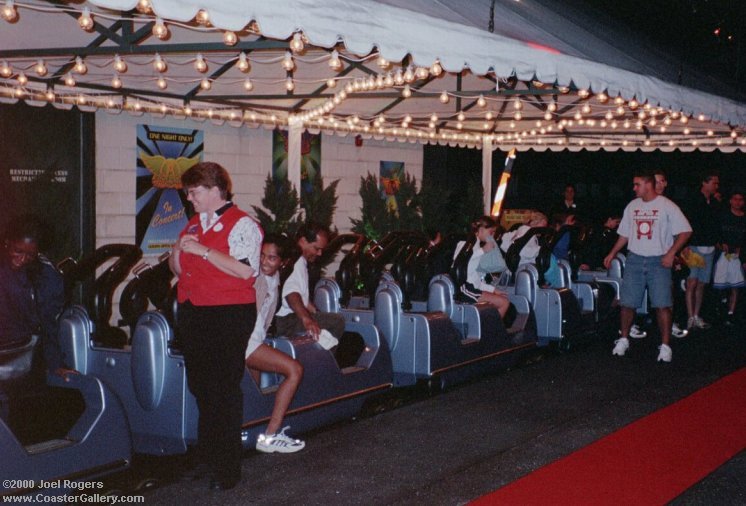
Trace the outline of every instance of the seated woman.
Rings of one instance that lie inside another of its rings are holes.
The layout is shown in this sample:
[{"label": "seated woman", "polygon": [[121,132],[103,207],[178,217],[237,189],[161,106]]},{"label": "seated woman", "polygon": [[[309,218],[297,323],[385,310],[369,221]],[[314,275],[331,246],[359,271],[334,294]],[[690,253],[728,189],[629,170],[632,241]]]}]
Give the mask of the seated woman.
[{"label": "seated woman", "polygon": [[292,453],[304,449],[305,442],[285,435],[286,427],[278,431],[303,376],[303,367],[297,360],[263,343],[277,306],[280,278],[278,272],[286,253],[281,237],[268,235],[264,238],[260,258],[260,274],[255,283],[257,299],[257,319],[245,353],[246,365],[255,381],[259,384],[261,371],[281,373],[284,377],[276,392],[275,403],[267,428],[266,433],[259,435],[256,445],[257,450],[267,453]]},{"label": "seated woman", "polygon": [[472,230],[476,237],[477,241],[473,248],[471,256],[467,265],[467,279],[465,284],[461,286],[461,292],[475,302],[486,302],[496,307],[501,317],[504,317],[508,310],[510,303],[507,294],[495,290],[495,287],[484,282],[485,275],[492,273],[501,272],[506,269],[506,264],[494,238],[497,227],[495,220],[489,216],[483,216],[472,223]]},{"label": "seated woman", "polygon": [[[529,216],[525,224],[520,226],[516,230],[504,233],[501,239],[500,248],[507,252],[511,245],[533,228],[544,228],[548,226],[548,219],[543,213],[536,211],[532,211]],[[531,264],[536,264],[536,261],[541,251],[541,246],[537,237],[533,235],[523,247],[519,253],[520,259],[518,265]],[[549,261],[549,267],[543,275],[547,285],[554,287],[558,287],[562,286],[560,274],[557,265],[557,258],[552,254]]]}]

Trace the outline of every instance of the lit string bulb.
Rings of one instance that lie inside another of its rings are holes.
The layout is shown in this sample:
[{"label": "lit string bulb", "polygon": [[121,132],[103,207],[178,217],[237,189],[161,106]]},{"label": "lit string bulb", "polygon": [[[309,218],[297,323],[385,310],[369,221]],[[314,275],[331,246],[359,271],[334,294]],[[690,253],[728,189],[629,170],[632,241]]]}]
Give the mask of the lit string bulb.
[{"label": "lit string bulb", "polygon": [[[291,52],[287,51],[284,56],[282,62],[282,67],[288,72],[294,71],[295,65]],[[330,65],[331,67],[331,62]]]},{"label": "lit string bulb", "polygon": [[251,66],[247,57],[245,53],[243,51],[239,54],[237,66],[240,71],[244,73],[248,73],[251,69]]},{"label": "lit string bulb", "polygon": [[41,60],[38,60],[34,68],[37,75],[41,77],[45,76],[48,72],[48,70],[43,60],[39,59]]},{"label": "lit string bulb", "polygon": [[19,85],[24,86],[28,83],[28,79],[24,72],[19,72],[19,73],[16,79]]},{"label": "lit string bulb", "polygon": [[203,73],[207,72],[208,68],[207,62],[205,60],[201,53],[198,53],[195,60],[194,65],[194,67],[198,72]]},{"label": "lit string bulb", "polygon": [[76,83],[73,77],[70,73],[67,73],[64,80],[66,86],[71,87],[75,87]]},{"label": "lit string bulb", "polygon": [[485,107],[486,105],[486,100],[483,95],[480,94],[477,100],[477,105],[480,107]]},{"label": "lit string bulb", "polygon": [[156,71],[160,73],[162,73],[166,71],[168,66],[164,59],[157,53],[155,53],[153,62],[153,66]]},{"label": "lit string bulb", "polygon": [[45,97],[47,101],[51,102],[55,100],[55,96],[54,91],[52,87],[48,87],[45,93]]},{"label": "lit string bulb", "polygon": [[90,8],[85,7],[81,15],[78,19],[78,23],[81,28],[86,31],[91,31],[95,25],[90,12]]},{"label": "lit string bulb", "polygon": [[450,98],[447,92],[445,91],[443,91],[440,95],[439,97],[439,101],[444,104],[448,103],[450,100]]},{"label": "lit string bulb", "polygon": [[115,74],[112,79],[111,84],[112,87],[116,89],[120,89],[123,85],[121,80],[119,76]]},{"label": "lit string bulb", "polygon": [[297,54],[303,51],[305,47],[302,36],[300,32],[296,32],[293,36],[289,44],[292,51]]},{"label": "lit string bulb", "polygon": [[223,33],[223,40],[224,44],[228,46],[232,46],[236,45],[238,41],[238,37],[235,32],[231,31],[228,30]]},{"label": "lit string bulb", "polygon": [[0,67],[0,76],[7,78],[11,76],[13,72],[12,69],[5,59]]},{"label": "lit string bulb", "polygon": [[159,16],[156,20],[152,30],[153,35],[157,37],[158,39],[163,40],[167,38],[169,34],[168,28]]},{"label": "lit string bulb", "polygon": [[254,88],[254,86],[250,78],[246,78],[244,81],[244,87],[245,91],[249,92],[253,90]]},{"label": "lit string bulb", "polygon": [[209,79],[205,78],[203,78],[200,82],[200,87],[201,89],[206,91],[211,89],[211,82]]},{"label": "lit string bulb", "polygon": [[339,54],[337,50],[335,50],[331,53],[330,58],[328,64],[331,69],[335,71],[340,71],[342,68],[342,63],[340,59]]},{"label": "lit string bulb", "polygon": [[113,66],[115,70],[119,73],[125,73],[127,70],[127,65],[125,61],[118,55],[114,55],[114,62]]},{"label": "lit string bulb", "polygon": [[406,84],[402,90],[402,97],[407,98],[411,97],[412,92],[410,87],[409,84]]},{"label": "lit string bulb", "polygon": [[288,76],[285,82],[285,86],[287,91],[290,92],[294,91],[295,87],[295,84],[292,78],[293,77]]},{"label": "lit string bulb", "polygon": [[75,63],[73,69],[78,74],[82,75],[86,74],[88,69],[86,65],[80,56],[75,57]]},{"label": "lit string bulb", "polygon": [[6,22],[12,23],[18,20],[18,13],[13,0],[6,0],[6,1],[2,8],[0,12],[3,18]]},{"label": "lit string bulb", "polygon": [[206,10],[202,9],[203,10],[199,10],[195,17],[195,21],[199,24],[205,26],[209,25],[210,19],[209,14]]},{"label": "lit string bulb", "polygon": [[443,70],[441,65],[439,61],[437,59],[433,64],[430,69],[430,73],[434,76],[438,76],[442,74]]},{"label": "lit string bulb", "polygon": [[148,14],[150,13],[152,9],[151,5],[150,0],[139,0],[137,4],[136,5],[136,10],[141,13],[144,14]]},{"label": "lit string bulb", "polygon": [[166,79],[161,76],[157,80],[157,85],[159,88],[160,89],[164,90],[167,88],[168,84],[166,80]]}]

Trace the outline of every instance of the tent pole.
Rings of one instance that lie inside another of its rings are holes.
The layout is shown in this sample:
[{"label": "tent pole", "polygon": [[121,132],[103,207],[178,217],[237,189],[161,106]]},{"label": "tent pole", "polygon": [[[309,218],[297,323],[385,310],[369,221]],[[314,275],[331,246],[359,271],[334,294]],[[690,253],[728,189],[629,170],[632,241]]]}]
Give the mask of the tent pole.
[{"label": "tent pole", "polygon": [[491,189],[492,175],[492,156],[493,152],[492,137],[488,135],[484,135],[482,138],[482,175],[483,197],[483,205],[484,215],[489,215],[491,208],[491,199],[492,193]]},{"label": "tent pole", "polygon": [[289,120],[288,137],[288,158],[287,162],[288,172],[288,179],[292,186],[297,190],[299,198],[301,197],[301,138],[303,131],[303,121],[291,117]]}]

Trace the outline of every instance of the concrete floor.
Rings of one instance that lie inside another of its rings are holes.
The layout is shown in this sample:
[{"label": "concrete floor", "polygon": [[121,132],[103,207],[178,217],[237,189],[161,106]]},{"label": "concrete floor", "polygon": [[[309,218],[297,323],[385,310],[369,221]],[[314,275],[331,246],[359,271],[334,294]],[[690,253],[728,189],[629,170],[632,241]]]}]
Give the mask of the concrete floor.
[{"label": "concrete floor", "polygon": [[[511,482],[685,396],[746,365],[746,331],[741,327],[716,327],[673,342],[674,359],[671,364],[656,364],[658,339],[654,336],[634,341],[625,358],[611,356],[614,336],[599,336],[597,341],[570,353],[538,352],[520,366],[432,395],[425,387],[388,393],[371,404],[357,420],[341,423],[303,436],[308,445],[301,453],[286,455],[247,452],[243,462],[243,480],[233,491],[209,492],[205,481],[183,482],[177,479],[178,462],[157,461],[135,464],[134,475],[144,476],[156,467],[160,485],[146,492],[146,504],[178,505],[197,504],[276,505],[397,504],[460,505]],[[679,505],[746,504],[746,456],[743,452],[672,502]]]}]

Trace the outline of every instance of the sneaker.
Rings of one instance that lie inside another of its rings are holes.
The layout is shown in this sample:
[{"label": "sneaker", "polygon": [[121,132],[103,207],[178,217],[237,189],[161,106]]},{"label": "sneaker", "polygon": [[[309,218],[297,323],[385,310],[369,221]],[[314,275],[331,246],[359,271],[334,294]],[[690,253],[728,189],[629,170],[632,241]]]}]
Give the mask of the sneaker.
[{"label": "sneaker", "polygon": [[671,334],[676,338],[683,338],[687,336],[688,335],[688,331],[686,329],[682,329],[678,324],[674,322],[672,325]]},{"label": "sneaker", "polygon": [[293,453],[301,450],[305,447],[305,443],[301,440],[292,438],[286,435],[285,431],[290,427],[286,426],[280,432],[273,435],[260,434],[257,439],[256,448],[259,451],[266,453],[272,453],[276,452],[283,453]]},{"label": "sneaker", "polygon": [[659,348],[659,354],[657,360],[659,362],[672,362],[672,349],[667,344],[662,344]]},{"label": "sneaker", "polygon": [[701,317],[697,316],[694,316],[695,320],[694,324],[696,328],[701,329],[708,329],[712,326],[711,325],[705,322]]},{"label": "sneaker", "polygon": [[630,329],[629,336],[630,337],[637,339],[644,338],[647,336],[647,332],[641,329],[638,325],[634,324],[633,324]]},{"label": "sneaker", "polygon": [[692,328],[696,328],[697,317],[695,316],[688,318],[687,323],[687,330],[691,330]]},{"label": "sneaker", "polygon": [[476,303],[480,297],[482,295],[476,292],[472,291],[471,291],[465,286],[467,285],[462,285],[460,289],[461,293],[471,302],[472,302]]},{"label": "sneaker", "polygon": [[629,347],[629,340],[623,337],[615,341],[615,346],[612,352],[612,355],[620,356],[624,356],[624,355]]}]

